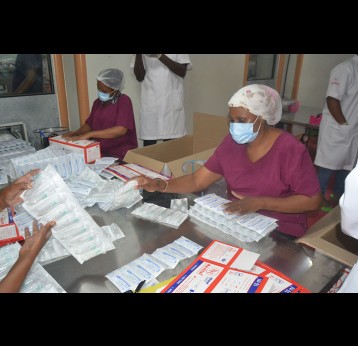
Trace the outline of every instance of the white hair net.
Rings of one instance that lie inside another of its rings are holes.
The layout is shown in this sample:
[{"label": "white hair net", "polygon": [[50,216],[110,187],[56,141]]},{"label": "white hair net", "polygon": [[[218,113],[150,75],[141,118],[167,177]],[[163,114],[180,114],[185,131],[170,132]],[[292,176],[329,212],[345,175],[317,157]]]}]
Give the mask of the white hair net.
[{"label": "white hair net", "polygon": [[251,84],[253,85],[248,85],[238,90],[231,98],[228,103],[229,107],[243,107],[249,110],[249,112],[257,116],[261,116],[270,125],[274,125],[280,121],[282,113],[282,105],[280,96],[277,91],[265,85],[257,84]]},{"label": "white hair net", "polygon": [[118,69],[112,68],[107,68],[109,69],[102,70],[98,75],[96,78],[99,82],[100,81],[107,86],[113,89],[121,91],[124,89],[124,76],[122,71]]}]

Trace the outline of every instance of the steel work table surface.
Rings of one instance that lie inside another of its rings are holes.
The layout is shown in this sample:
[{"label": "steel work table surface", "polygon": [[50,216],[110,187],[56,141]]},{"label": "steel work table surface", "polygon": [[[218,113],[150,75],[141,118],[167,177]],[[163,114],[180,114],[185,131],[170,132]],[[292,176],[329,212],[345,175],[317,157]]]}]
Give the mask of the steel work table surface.
[{"label": "steel work table surface", "polygon": [[[331,284],[344,265],[325,256],[311,249],[302,246],[274,231],[268,236],[257,242],[248,243],[242,242],[237,239],[193,218],[189,218],[177,229],[156,223],[137,218],[130,214],[138,205],[138,204],[129,209],[121,209],[110,212],[105,212],[96,206],[86,209],[100,226],[117,223],[126,236],[114,242],[116,248],[81,264],[72,256],[66,257],[45,265],[44,267],[68,293],[83,292],[94,293],[109,292],[116,293],[120,291],[104,276],[110,272],[136,259],[144,253],[153,253],[156,249],[172,242],[180,237],[184,236],[201,245],[205,248],[214,239],[238,246],[260,254],[259,260],[280,271],[313,292],[321,292],[326,286]],[[162,281],[178,274],[196,258],[194,257],[179,262],[177,268],[170,270],[165,270],[157,279]],[[196,195],[166,196],[168,202],[170,197],[177,198],[187,197],[191,206]]]},{"label": "steel work table surface", "polygon": [[285,124],[302,126],[306,128],[317,129],[319,128],[319,126],[310,124],[309,122],[310,120],[310,116],[313,115],[321,114],[322,110],[317,108],[303,105],[301,105],[297,112],[293,112],[283,111],[282,116],[280,122]]}]

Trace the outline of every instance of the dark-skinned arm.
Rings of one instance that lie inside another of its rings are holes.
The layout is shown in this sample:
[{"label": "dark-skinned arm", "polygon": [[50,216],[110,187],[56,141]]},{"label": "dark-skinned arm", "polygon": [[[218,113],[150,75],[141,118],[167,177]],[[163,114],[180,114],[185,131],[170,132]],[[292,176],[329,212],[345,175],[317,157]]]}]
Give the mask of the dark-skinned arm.
[{"label": "dark-skinned arm", "polygon": [[187,63],[184,64],[176,62],[172,60],[167,56],[164,54],[162,54],[159,59],[163,64],[169,68],[169,70],[177,75],[182,78],[184,78],[186,74],[187,70]]},{"label": "dark-skinned arm", "polygon": [[143,62],[142,54],[136,54],[135,59],[134,69],[134,73],[136,77],[137,81],[142,82],[144,79],[146,73]]},{"label": "dark-skinned arm", "polygon": [[37,75],[36,70],[35,68],[29,68],[26,73],[26,77],[16,90],[15,89],[14,93],[18,94],[26,92],[31,86],[35,83]]},{"label": "dark-skinned arm", "polygon": [[[164,54],[161,54],[160,58],[159,59],[170,71],[182,78],[184,78],[186,74],[187,70],[187,63],[183,64],[174,61]],[[138,81],[141,82],[144,80],[146,72],[144,66],[142,56],[142,54],[136,54],[134,68],[134,73]]]},{"label": "dark-skinned arm", "polygon": [[165,189],[165,192],[172,193],[188,193],[201,191],[222,178],[222,176],[214,173],[210,171],[203,166],[199,168],[196,172],[166,181],[161,179],[153,179],[143,176],[131,179],[129,180],[136,180],[138,184],[135,189],[144,189],[149,192],[162,191]]},{"label": "dark-skinned arm", "polygon": [[33,177],[40,172],[40,169],[34,169],[29,172],[1,190],[0,191],[0,211],[8,207],[14,207],[19,204],[20,204],[24,201],[20,196],[25,190],[30,189]]},{"label": "dark-skinned arm", "polygon": [[330,96],[329,95],[326,99],[328,108],[333,117],[336,121],[338,124],[342,125],[347,123],[347,121],[345,117],[342,112],[341,105],[340,101],[337,99]]},{"label": "dark-skinned arm", "polygon": [[69,141],[84,140],[88,140],[94,138],[109,139],[113,138],[117,138],[123,136],[127,133],[128,129],[124,127],[120,126],[116,126],[107,129],[95,131],[91,131],[84,133],[86,134],[79,135],[75,135],[68,138]]},{"label": "dark-skinned arm", "polygon": [[239,195],[232,191],[232,193],[237,199],[227,204],[225,210],[230,213],[235,213],[244,214],[256,212],[259,210],[265,210],[283,213],[304,213],[317,210],[321,207],[322,199],[321,192],[311,197],[303,195],[294,195],[286,197],[270,197],[266,196],[250,197]]},{"label": "dark-skinned arm", "polygon": [[19,257],[6,276],[0,283],[0,293],[17,293],[20,289],[37,256],[47,241],[51,236],[51,228],[55,225],[55,221],[52,221],[43,226],[39,229],[35,220],[33,223],[33,235],[30,235],[28,228],[25,228],[25,241],[19,253]]},{"label": "dark-skinned arm", "polygon": [[90,126],[86,123],[84,123],[78,130],[74,131],[70,131],[62,135],[62,138],[67,139],[82,135],[87,133],[91,131],[92,130]]}]

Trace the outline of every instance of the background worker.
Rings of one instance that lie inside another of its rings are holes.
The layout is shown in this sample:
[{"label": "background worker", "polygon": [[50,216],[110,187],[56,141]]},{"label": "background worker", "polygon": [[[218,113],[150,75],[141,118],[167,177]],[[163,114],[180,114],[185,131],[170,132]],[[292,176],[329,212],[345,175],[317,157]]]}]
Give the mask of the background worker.
[{"label": "background worker", "polygon": [[184,102],[184,78],[187,71],[193,68],[188,54],[136,54],[131,61],[130,67],[134,69],[134,73],[141,86],[140,140],[142,138],[144,146],[156,144],[158,140],[168,140],[183,137],[186,133]]},{"label": "background worker", "polygon": [[82,126],[78,130],[65,133],[62,137],[71,141],[92,139],[100,142],[102,157],[108,156],[117,158],[122,161],[127,151],[138,147],[134,114],[131,99],[126,95],[121,93],[124,87],[124,79],[123,72],[118,69],[108,68],[100,72],[96,78],[97,80],[98,97],[93,103],[90,115]]},{"label": "background worker", "polygon": [[277,91],[265,85],[253,84],[241,89],[233,95],[229,102],[230,133],[225,138],[205,164],[194,173],[166,181],[158,179],[151,179],[143,176],[135,178],[138,182],[137,189],[144,189],[150,192],[156,191],[178,193],[189,193],[202,191],[224,177],[227,184],[228,196],[232,201],[226,205],[226,212],[231,213],[245,214],[255,212],[278,219],[278,231],[294,238],[303,236],[307,230],[307,212],[319,209],[322,201],[319,184],[315,168],[306,147],[292,135],[277,128],[270,126],[279,122],[282,112],[281,99]]},{"label": "background worker", "polygon": [[[320,124],[315,161],[315,165],[319,166],[318,177],[324,201],[323,211],[330,211],[338,202],[344,191],[344,183],[347,176],[354,166],[357,161],[358,153],[358,56],[356,53],[352,58],[341,63],[331,70],[326,96],[326,103],[322,112],[322,119]],[[330,197],[326,195],[327,187],[333,173],[335,173],[335,180],[333,188],[333,193]]]}]

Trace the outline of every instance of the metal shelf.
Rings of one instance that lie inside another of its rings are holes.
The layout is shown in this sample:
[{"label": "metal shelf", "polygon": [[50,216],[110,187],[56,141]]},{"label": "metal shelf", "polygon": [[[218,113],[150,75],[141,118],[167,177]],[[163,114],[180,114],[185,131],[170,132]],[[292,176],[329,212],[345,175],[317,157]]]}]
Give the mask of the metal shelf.
[{"label": "metal shelf", "polygon": [[26,126],[23,122],[14,122],[12,123],[0,124],[0,133],[4,132],[8,132],[10,133],[16,138],[24,140],[28,142],[28,138]]}]

